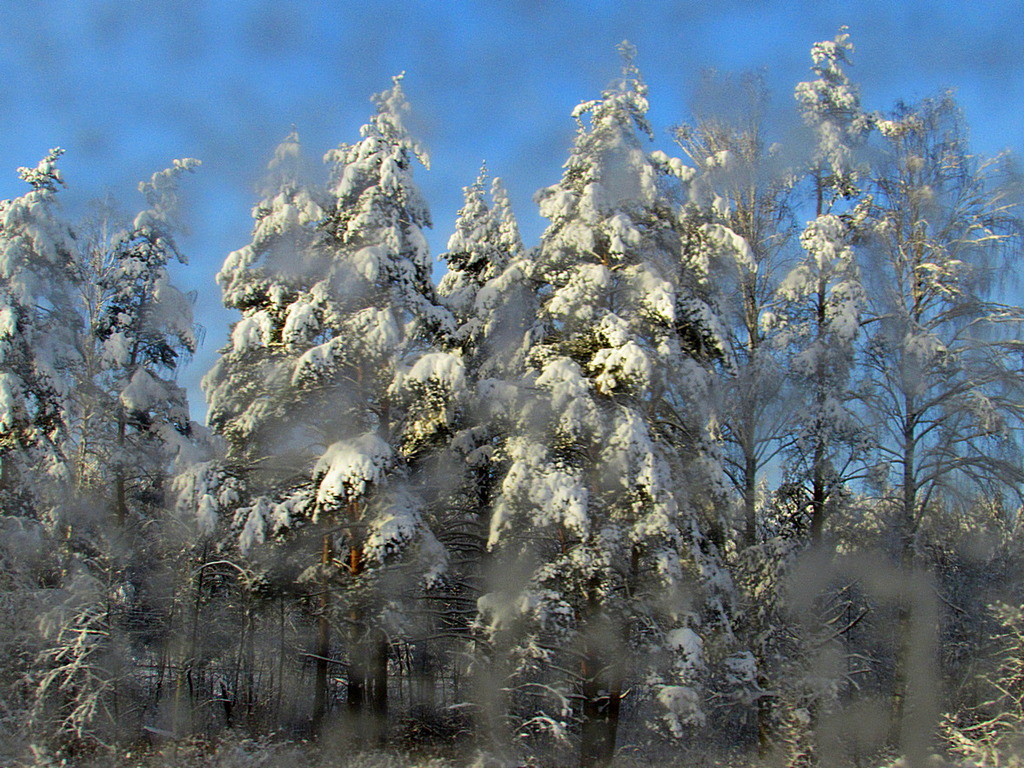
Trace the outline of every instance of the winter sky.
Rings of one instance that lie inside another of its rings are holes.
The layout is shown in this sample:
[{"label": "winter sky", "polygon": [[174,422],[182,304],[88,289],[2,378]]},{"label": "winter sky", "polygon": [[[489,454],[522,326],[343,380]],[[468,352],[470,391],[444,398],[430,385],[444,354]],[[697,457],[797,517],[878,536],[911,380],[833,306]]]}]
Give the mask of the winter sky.
[{"label": "winter sky", "polygon": [[974,151],[990,155],[1007,148],[1024,157],[1024,1],[884,0],[873,2],[742,0],[323,0],[3,0],[0,39],[0,198],[23,193],[15,168],[34,164],[52,146],[64,147],[65,203],[72,211],[85,200],[112,192],[129,211],[142,205],[134,185],[178,157],[197,156],[204,166],[182,186],[190,235],[180,241],[193,265],[176,273],[180,286],[197,291],[197,319],[207,328],[204,347],[181,377],[199,400],[197,381],[211,364],[234,315],[222,309],[214,275],[228,252],[248,242],[256,186],[274,146],[296,125],[307,156],[316,163],[326,150],[354,139],[373,110],[368,96],[389,86],[391,75],[406,71],[405,89],[414,111],[410,125],[432,155],[432,170],[417,169],[416,178],[432,208],[435,226],[428,238],[435,254],[442,252],[461,202],[461,187],[472,182],[482,160],[507,183],[527,244],[534,244],[543,226],[530,199],[537,189],[557,182],[575,128],[569,113],[578,101],[595,97],[620,68],[614,45],[627,38],[638,47],[638,63],[649,85],[656,148],[674,149],[666,129],[689,118],[688,105],[703,68],[734,72],[764,68],[776,105],[789,109],[794,84],[809,77],[809,47],[848,24],[856,49],[851,77],[861,85],[864,108],[885,111],[899,98],[911,100],[955,87],[971,128]]}]

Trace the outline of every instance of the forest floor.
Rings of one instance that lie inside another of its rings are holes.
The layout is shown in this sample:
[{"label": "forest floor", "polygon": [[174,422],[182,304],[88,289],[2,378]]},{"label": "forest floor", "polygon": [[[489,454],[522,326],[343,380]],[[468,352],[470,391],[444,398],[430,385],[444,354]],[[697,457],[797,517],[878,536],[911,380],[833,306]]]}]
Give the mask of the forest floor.
[{"label": "forest floor", "polygon": [[[533,755],[516,760],[500,759],[479,752],[458,757],[432,755],[410,751],[381,750],[357,751],[340,743],[327,746],[304,742],[276,740],[272,738],[263,739],[187,740],[159,745],[147,744],[134,749],[103,750],[90,755],[58,756],[33,746],[31,755],[12,764],[9,768],[568,768],[577,764],[563,757]],[[631,755],[623,753],[616,758],[610,768],[676,768],[779,768],[787,764],[784,760],[760,759],[755,754],[723,756],[683,754]],[[906,768],[904,762],[879,755],[874,760],[858,761],[860,765],[875,768]],[[929,763],[930,768],[981,768],[974,764],[946,760],[935,756]]]}]

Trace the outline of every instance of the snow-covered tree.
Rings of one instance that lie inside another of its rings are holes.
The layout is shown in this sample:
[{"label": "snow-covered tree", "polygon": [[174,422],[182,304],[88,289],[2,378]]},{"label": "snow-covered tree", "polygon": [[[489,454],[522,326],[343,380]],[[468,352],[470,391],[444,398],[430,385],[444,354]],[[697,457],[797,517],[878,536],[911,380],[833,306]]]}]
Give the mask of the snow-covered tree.
[{"label": "snow-covered tree", "polygon": [[63,180],[55,163],[63,151],[55,148],[33,169],[19,168],[20,177],[32,187],[23,196],[0,202],[0,503],[5,513],[36,517],[54,525],[55,504],[72,476],[64,450],[67,433],[68,368],[77,358],[73,342],[78,323],[73,304],[73,291],[77,279],[70,228],[58,213],[56,193]]},{"label": "snow-covered tree", "polygon": [[[340,385],[306,388],[292,378],[297,360],[335,332],[325,317],[322,290],[314,295],[314,290],[331,270],[332,259],[321,224],[329,204],[327,193],[305,184],[298,135],[293,131],[274,151],[261,201],[253,208],[254,225],[251,243],[229,254],[218,276],[226,306],[242,312],[242,318],[233,325],[229,344],[203,382],[208,402],[208,424],[228,442],[225,458],[194,465],[178,481],[180,506],[195,511],[201,532],[215,533],[221,515],[228,517],[239,548],[243,553],[316,517],[312,476],[318,453],[342,423],[332,405]],[[315,717],[321,717],[326,708],[328,655],[330,639],[326,584],[313,585],[320,590],[318,664],[314,707]],[[294,580],[298,571],[293,570],[282,578]]]},{"label": "snow-covered tree", "polygon": [[378,109],[357,143],[330,151],[332,204],[325,221],[334,255],[329,312],[338,329],[335,336],[299,359],[293,377],[313,385],[329,379],[345,381],[346,397],[334,405],[347,421],[320,457],[314,470],[318,514],[335,518],[342,527],[344,583],[349,623],[348,706],[353,713],[369,711],[383,717],[388,707],[386,632],[400,636],[405,628],[389,625],[385,615],[402,595],[382,591],[394,563],[405,562],[414,566],[405,588],[416,588],[417,577],[430,582],[444,566],[444,553],[430,527],[423,492],[423,458],[446,441],[456,418],[466,379],[460,355],[437,351],[438,336],[453,331],[452,315],[437,302],[423,228],[430,226],[429,212],[412,178],[413,161],[429,166],[428,155],[405,129],[404,116],[408,109],[399,75],[390,89],[374,97]]},{"label": "snow-covered tree", "polygon": [[31,722],[41,741],[48,741],[68,751],[81,747],[90,748],[107,745],[125,734],[130,720],[118,709],[131,699],[131,651],[124,634],[118,632],[117,621],[124,616],[128,595],[120,584],[105,580],[101,576],[119,576],[111,571],[100,574],[94,564],[75,563],[62,588],[51,597],[52,604],[37,620],[45,645],[36,658],[37,668]]},{"label": "snow-covered tree", "polygon": [[[785,351],[785,366],[794,404],[787,430],[783,484],[775,494],[776,538],[767,542],[750,590],[760,608],[757,658],[761,660],[768,688],[774,690],[769,718],[762,718],[761,746],[788,749],[790,764],[813,763],[819,757],[818,725],[848,687],[828,657],[843,653],[838,644],[864,615],[853,607],[849,584],[857,577],[837,571],[829,548],[820,552],[826,521],[850,501],[851,485],[857,478],[867,440],[853,413],[851,380],[865,299],[854,245],[864,216],[860,186],[867,168],[857,155],[872,123],[861,108],[858,89],[844,73],[853,46],[844,27],[833,40],[815,43],[810,50],[816,79],[798,84],[794,93],[812,141],[812,152],[804,173],[813,203],[813,216],[799,237],[803,253],[778,285],[776,311],[767,318]],[[802,589],[804,595],[816,593],[817,600],[792,600],[791,593]],[[803,579],[800,587],[786,590],[786,579]],[[775,579],[757,580],[758,570],[773,574]],[[803,609],[794,612],[792,602],[803,602]],[[813,581],[803,574],[812,570],[818,575]],[[806,550],[808,540],[816,549]]]},{"label": "snow-covered tree", "polygon": [[466,495],[468,518],[483,526],[481,544],[486,541],[492,494],[501,462],[496,461],[495,447],[503,438],[507,426],[500,393],[510,391],[509,381],[517,375],[517,365],[524,351],[525,331],[535,322],[536,298],[527,278],[533,259],[523,246],[507,194],[497,177],[490,182],[491,205],[486,200],[487,173],[485,165],[475,183],[464,189],[465,200],[443,258],[449,266],[437,290],[443,304],[451,310],[456,326],[445,345],[461,353],[471,392],[458,430],[450,444],[449,462],[464,486],[459,490],[453,482],[448,496]]},{"label": "snow-covered tree", "polygon": [[[892,546],[909,585],[913,571],[926,562],[923,553],[930,522],[941,511],[972,504],[980,496],[998,498],[1019,493],[1024,476],[1020,468],[1021,388],[1020,343],[1016,334],[1023,310],[1000,302],[995,280],[1020,237],[1012,198],[1001,178],[999,161],[983,162],[968,153],[960,111],[949,94],[911,106],[901,105],[890,119],[877,121],[884,152],[872,175],[871,239],[865,275],[869,275],[866,313],[870,322],[861,396],[866,416],[875,428],[880,463],[877,473],[882,499],[891,511]],[[931,704],[922,698],[921,679],[910,679],[911,632],[918,615],[910,594],[900,597],[897,660],[894,683],[893,739],[908,749],[927,749],[920,736],[921,723],[904,719],[907,711],[929,712]]]},{"label": "snow-covered tree", "polygon": [[[433,333],[452,330],[451,315],[435,301],[426,242],[420,229],[430,223],[427,209],[412,179],[412,162],[428,158],[402,125],[407,106],[398,77],[391,89],[375,97],[377,111],[357,142],[328,152],[332,180],[326,193],[310,193],[287,173],[257,209],[253,243],[229,256],[220,277],[227,302],[245,313],[232,332],[232,344],[206,379],[212,427],[229,439],[228,461],[243,489],[233,517],[244,550],[311,522],[321,531],[320,564],[308,573],[322,594],[314,718],[319,722],[327,708],[326,673],[330,649],[327,595],[342,590],[349,628],[348,705],[354,713],[387,711],[387,645],[384,622],[388,601],[381,589],[392,562],[413,559],[421,576],[430,577],[444,556],[426,522],[414,470],[417,458],[444,439],[465,380],[460,357],[432,350]],[[296,152],[293,138],[279,148],[275,169]]]},{"label": "snow-covered tree", "polygon": [[[530,700],[521,729],[547,730],[562,737],[574,715],[581,724],[581,764],[606,764],[614,754],[624,681],[646,677],[672,731],[700,721],[701,636],[714,621],[684,597],[689,585],[724,578],[695,512],[701,496],[701,444],[700,393],[707,380],[704,369],[685,346],[685,338],[715,339],[715,327],[683,278],[681,229],[677,206],[665,191],[686,169],[661,153],[645,154],[640,137],[648,135],[646,87],[633,61],[633,49],[624,43],[624,73],[598,99],[580,104],[573,114],[580,127],[561,182],[538,193],[541,211],[550,221],[527,277],[538,286],[539,320],[531,329],[512,432],[502,449],[509,467],[502,481],[491,522],[490,545],[503,578],[479,603],[493,642],[510,650],[519,664],[516,678]],[[556,671],[576,667],[568,678]]]},{"label": "snow-covered tree", "polygon": [[507,193],[498,178],[490,179],[484,164],[475,183],[464,188],[465,199],[443,258],[448,268],[437,289],[442,303],[452,311],[456,328],[444,344],[462,354],[469,394],[447,447],[436,456],[438,491],[435,502],[441,512],[439,534],[454,563],[437,598],[442,609],[441,622],[469,645],[469,652],[461,655],[466,661],[480,740],[490,748],[503,749],[504,728],[502,722],[507,703],[500,692],[506,676],[504,656],[491,647],[472,621],[477,599],[488,588],[485,582],[492,563],[486,548],[494,497],[505,467],[500,448],[507,434],[506,401],[502,395],[514,390],[510,383],[516,374],[516,361],[523,352],[524,331],[534,322],[536,300],[526,278],[531,260],[523,247]]},{"label": "snow-covered tree", "polygon": [[79,236],[82,248],[80,302],[84,328],[78,344],[79,356],[73,401],[69,409],[73,425],[69,453],[74,456],[75,479],[78,492],[103,495],[110,489],[113,497],[107,500],[122,528],[130,513],[137,515],[146,507],[160,506],[170,468],[181,451],[188,453],[191,424],[185,392],[173,379],[183,358],[195,350],[197,344],[190,299],[171,283],[167,267],[173,262],[187,263],[176,243],[178,177],[199,165],[197,160],[185,159],[158,173],[138,187],[149,205],[128,226],[120,227],[112,211],[101,211]]},{"label": "snow-covered tree", "polygon": [[834,40],[815,43],[811,52],[816,80],[799,83],[794,91],[806,125],[812,130],[815,142],[809,170],[814,201],[814,214],[799,238],[804,254],[779,285],[780,307],[772,320],[791,350],[788,367],[802,405],[795,412],[793,443],[789,446],[790,480],[807,489],[810,540],[819,543],[834,493],[851,478],[858,449],[858,429],[850,407],[850,380],[865,298],[853,245],[866,211],[857,205],[865,166],[856,159],[856,151],[864,141],[872,120],[861,110],[858,91],[842,70],[853,47],[844,28]]},{"label": "snow-covered tree", "polygon": [[465,200],[457,218],[455,230],[448,243],[448,250],[441,256],[449,266],[439,285],[438,292],[444,305],[449,308],[455,318],[456,328],[451,343],[461,349],[467,357],[478,357],[474,369],[486,364],[494,365],[493,359],[502,353],[499,345],[507,340],[505,333],[487,345],[487,335],[503,330],[495,327],[503,318],[494,316],[497,305],[508,298],[499,294],[498,280],[509,264],[522,257],[524,251],[517,224],[506,192],[499,178],[490,179],[490,206],[485,198],[489,177],[484,164],[476,181],[464,189]]},{"label": "snow-covered tree", "polygon": [[[251,243],[229,254],[217,277],[226,307],[241,311],[243,317],[232,326],[230,343],[204,381],[210,426],[226,438],[230,446],[228,460],[246,478],[250,498],[278,490],[307,477],[302,445],[297,445],[288,433],[300,406],[313,412],[327,409],[323,398],[304,397],[290,382],[291,367],[298,356],[316,344],[322,320],[307,297],[319,276],[327,272],[329,261],[322,234],[317,228],[324,215],[325,197],[302,183],[298,136],[293,132],[276,149],[263,199],[253,208],[254,227]],[[243,549],[262,539],[272,521],[260,517],[243,529]],[[210,532],[215,518],[204,516],[200,524]],[[281,525],[288,526],[287,516],[281,518]]]},{"label": "snow-covered tree", "polygon": [[41,614],[53,607],[55,590],[49,589],[59,580],[61,563],[53,554],[53,541],[43,523],[15,514],[2,514],[0,518],[0,633],[0,651],[5,661],[0,677],[0,739],[5,757],[12,755],[15,746],[29,741],[28,714],[32,708],[34,692],[30,682],[37,667],[37,656],[42,646],[38,621]]},{"label": "snow-covered tree", "polygon": [[674,137],[698,171],[691,188],[691,201],[701,222],[698,237],[713,276],[715,302],[721,309],[725,338],[720,414],[727,475],[740,496],[742,507],[740,526],[742,547],[754,546],[759,541],[758,510],[765,500],[764,471],[784,447],[789,415],[776,330],[765,321],[773,317],[777,302],[776,289],[795,233],[792,217],[793,174],[779,145],[768,141],[767,94],[762,79],[749,74],[738,81],[711,73],[706,76],[696,108],[698,118],[695,124],[675,127]]},{"label": "snow-covered tree", "polygon": [[849,57],[854,48],[846,27],[841,27],[834,40],[815,43],[810,50],[816,79],[798,83],[794,95],[800,105],[804,121],[814,137],[814,150],[810,170],[813,177],[816,215],[821,215],[833,209],[839,199],[853,199],[858,195],[866,168],[857,155],[872,126],[872,117],[861,109],[859,89],[849,78],[843,67],[851,64]]},{"label": "snow-covered tree", "polygon": [[[177,177],[198,163],[185,159],[139,186],[149,206],[125,225],[106,207],[94,219],[75,228],[76,300],[65,323],[76,330],[74,365],[67,370],[68,390],[63,413],[67,426],[63,451],[69,462],[69,487],[59,513],[63,581],[40,618],[43,646],[38,655],[34,710],[35,723],[70,749],[75,744],[103,744],[134,724],[123,708],[139,691],[131,659],[151,652],[148,639],[158,632],[151,577],[159,571],[166,548],[156,534],[161,529],[166,489],[176,460],[190,461],[194,441],[184,390],[173,381],[178,363],[196,347],[189,299],[169,282],[168,262],[185,260],[175,244]],[[132,617],[145,613],[154,621],[143,628]]]},{"label": "snow-covered tree", "polygon": [[[58,210],[58,149],[21,175],[30,191],[0,204],[0,651],[0,762],[69,763],[127,741],[230,730],[262,735],[229,759],[254,759],[267,734],[311,717],[313,734],[328,734],[332,708],[348,709],[346,748],[434,739],[457,760],[476,747],[480,763],[553,742],[562,753],[577,746],[582,766],[608,764],[621,743],[671,763],[670,747],[746,749],[799,768],[884,748],[882,696],[891,696],[889,745],[922,765],[943,706],[947,741],[969,761],[1000,761],[1021,742],[1024,561],[1020,556],[1023,313],[1006,283],[1021,237],[1012,165],[970,156],[961,115],[948,95],[899,108],[887,120],[865,112],[849,75],[851,39],[844,29],[811,49],[813,75],[794,91],[805,129],[786,147],[774,143],[763,80],[707,77],[691,125],[674,131],[691,164],[648,149],[647,89],[626,44],[622,77],[573,112],[579,128],[561,180],[536,196],[548,225],[537,248],[523,247],[506,191],[484,168],[468,188],[443,260],[448,270],[436,290],[423,231],[431,222],[412,169],[428,157],[408,133],[401,77],[374,99],[377,110],[356,141],[328,152],[329,183],[308,182],[294,131],[274,152],[247,245],[228,255],[217,281],[237,320],[206,383],[213,440],[191,423],[175,374],[196,345],[189,299],[174,287],[177,185],[196,162],[183,160],[141,185],[145,210],[125,219],[112,203],[71,226]],[[178,506],[164,509],[170,476]],[[199,747],[177,740],[179,758]]]},{"label": "snow-covered tree", "polygon": [[[203,382],[208,402],[208,425],[228,443],[225,457],[196,464],[178,478],[179,506],[195,513],[201,533],[214,534],[225,516],[243,554],[315,517],[312,475],[318,452],[340,424],[332,403],[339,385],[305,388],[292,378],[298,359],[333,333],[312,291],[331,269],[331,256],[321,224],[329,203],[327,193],[306,184],[298,136],[294,130],[276,149],[268,168],[262,199],[252,208],[254,223],[251,243],[229,254],[217,277],[226,306],[240,311],[243,317],[233,325],[229,342]],[[318,664],[315,711],[322,714],[326,706],[329,618],[326,608],[327,586],[314,584],[320,591]],[[302,565],[296,563],[278,577],[293,581]]]},{"label": "snow-covered tree", "polygon": [[767,472],[786,445],[792,412],[784,365],[783,342],[773,320],[778,311],[778,283],[790,257],[795,231],[792,213],[794,176],[787,153],[769,138],[768,95],[762,78],[753,74],[731,77],[707,73],[694,107],[696,122],[675,128],[673,136],[697,169],[690,191],[691,215],[696,222],[695,245],[706,257],[711,278],[710,290],[722,318],[724,343],[715,393],[726,476],[734,492],[728,500],[735,510],[724,547],[731,552],[748,602],[737,623],[741,646],[720,668],[717,682],[723,694],[742,707],[741,717],[762,744],[766,739],[772,699],[767,694],[771,661],[768,630],[775,615],[766,600],[765,582],[779,583],[776,560],[780,549],[766,520],[774,510]]}]

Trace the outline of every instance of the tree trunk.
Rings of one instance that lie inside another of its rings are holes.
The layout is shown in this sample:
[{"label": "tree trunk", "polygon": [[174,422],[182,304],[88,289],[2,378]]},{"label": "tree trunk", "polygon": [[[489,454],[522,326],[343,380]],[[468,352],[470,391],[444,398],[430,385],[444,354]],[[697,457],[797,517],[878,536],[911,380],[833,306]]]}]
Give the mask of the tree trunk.
[{"label": "tree trunk", "polygon": [[[906,700],[908,691],[907,664],[909,656],[912,651],[907,645],[910,635],[911,616],[906,594],[902,592],[898,596],[895,655],[893,677],[893,690],[890,717],[890,728],[887,740],[890,746],[895,749],[900,749],[903,739],[903,727],[906,710]],[[901,572],[901,578],[905,576],[905,572]]]},{"label": "tree trunk", "polygon": [[314,735],[320,736],[328,706],[328,664],[330,649],[330,623],[329,619],[330,593],[326,577],[326,569],[332,559],[332,549],[331,534],[325,533],[322,538],[321,557],[321,565],[323,569],[323,580],[321,587],[316,652],[316,664],[313,711],[311,724]]},{"label": "tree trunk", "polygon": [[115,517],[119,528],[124,529],[127,518],[127,504],[126,481],[123,468],[119,467],[116,471],[115,488]]},{"label": "tree trunk", "polygon": [[908,692],[907,666],[912,650],[909,646],[911,631],[911,608],[907,585],[913,570],[913,531],[917,494],[916,479],[914,470],[916,441],[913,417],[914,407],[912,399],[908,396],[904,401],[904,414],[902,457],[903,462],[902,483],[902,496],[897,523],[897,555],[902,586],[897,596],[897,608],[898,614],[895,655],[895,663],[889,739],[890,746],[899,748],[904,728],[905,705]]},{"label": "tree trunk", "polygon": [[581,736],[580,761],[581,768],[599,768],[611,763],[615,751],[620,712],[622,685],[621,668],[616,664],[612,663],[600,652],[590,647],[581,666],[583,703],[582,708],[583,720]]},{"label": "tree trunk", "polygon": [[591,582],[588,589],[587,607],[583,619],[584,642],[581,666],[582,721],[580,755],[580,768],[599,768],[610,764],[615,752],[621,702],[623,669],[620,660],[623,649],[619,630],[605,613],[598,591],[599,585]]},{"label": "tree trunk", "polygon": [[[200,568],[196,577],[195,594],[190,619],[189,638],[184,658],[180,659],[175,683],[174,702],[172,710],[172,732],[179,736],[186,735],[183,731],[185,688],[189,688],[189,734],[192,730],[191,721],[195,702],[192,687],[193,672],[197,663],[200,615],[202,607],[202,596],[205,579],[205,568]],[[208,548],[204,545],[200,558],[203,563],[207,562]]]},{"label": "tree trunk", "polygon": [[[820,545],[822,538],[825,520],[828,491],[826,483],[826,456],[825,437],[822,431],[825,427],[821,422],[827,397],[826,371],[823,367],[823,360],[819,357],[815,371],[814,394],[814,416],[815,442],[813,454],[810,535],[812,546]],[[816,306],[816,341],[820,344],[826,343],[827,307],[827,297],[825,285],[819,282]],[[822,189],[819,183],[818,190],[818,205],[820,214]]]},{"label": "tree trunk", "polygon": [[826,506],[828,491],[826,485],[824,461],[824,449],[820,442],[815,448],[812,482],[811,497],[810,503],[811,507],[810,538],[813,546],[821,545],[826,513]]},{"label": "tree trunk", "polygon": [[901,587],[898,594],[898,609],[896,663],[889,743],[903,755],[908,765],[914,768],[928,764],[930,755],[934,752],[939,719],[938,623],[939,617],[932,583],[924,574],[910,567],[900,568]]},{"label": "tree trunk", "polygon": [[420,640],[413,643],[411,648],[412,654],[410,674],[412,681],[412,706],[421,713],[430,713],[434,711],[436,690],[436,679],[427,640]]},{"label": "tree trunk", "polygon": [[377,725],[382,729],[386,722],[388,711],[388,667],[389,645],[386,637],[382,632],[378,632],[376,639],[371,641],[369,649],[372,655],[370,662],[370,667],[372,683],[371,712],[377,720]]},{"label": "tree trunk", "polygon": [[903,754],[911,766],[923,765],[927,761],[938,720],[936,683],[938,615],[932,584],[917,568],[914,543],[919,516],[920,492],[916,477],[917,417],[914,400],[908,396],[905,400],[905,412],[903,434],[903,486],[898,532],[900,586],[896,597],[898,613],[893,691],[889,743]]},{"label": "tree trunk", "polygon": [[359,716],[363,715],[366,698],[368,678],[362,633],[363,632],[361,612],[357,609],[353,609],[349,615],[350,626],[348,638],[349,642],[349,662],[347,688],[347,706],[349,713],[353,716]]},{"label": "tree trunk", "polygon": [[[361,609],[354,605],[349,612],[349,628],[348,632],[349,650],[349,664],[347,688],[347,707],[351,716],[362,715],[367,697],[368,673],[366,662],[363,617]],[[348,559],[348,569],[350,577],[355,581],[361,575],[363,564],[361,546],[354,545],[349,548]],[[349,519],[355,522],[359,520],[361,514],[357,503],[351,503],[349,507]]]},{"label": "tree trunk", "polygon": [[[369,630],[363,610],[357,605],[352,607],[349,614],[349,665],[347,691],[348,697],[347,705],[350,717],[359,735],[372,741],[383,734],[388,712],[388,665],[389,645],[387,639],[382,632]],[[360,545],[350,546],[348,568],[353,579],[358,579],[364,567],[363,551]],[[357,521],[360,515],[357,503],[350,506],[350,518]]]},{"label": "tree trunk", "polygon": [[745,468],[744,475],[744,489],[743,494],[745,523],[744,528],[744,544],[747,548],[757,545],[757,527],[756,512],[757,490],[757,463],[752,446],[745,446],[744,451]]},{"label": "tree trunk", "polygon": [[282,716],[282,705],[284,682],[285,632],[285,619],[284,596],[280,594],[279,599],[278,651],[277,666],[277,681],[275,703],[275,716],[274,723],[279,730],[283,725]]},{"label": "tree trunk", "polygon": [[[777,736],[776,725],[773,721],[773,716],[776,706],[774,696],[760,695],[754,703],[754,715],[756,719],[757,737],[757,753],[759,758],[764,759],[770,757]],[[759,684],[764,683],[764,677],[760,675]],[[757,658],[758,666],[761,667],[761,659]]]},{"label": "tree trunk", "polygon": [[364,624],[362,612],[354,608],[350,615],[348,692],[348,711],[358,740],[373,742],[383,735],[387,721],[388,709],[388,668],[389,644],[383,633],[368,633]]}]

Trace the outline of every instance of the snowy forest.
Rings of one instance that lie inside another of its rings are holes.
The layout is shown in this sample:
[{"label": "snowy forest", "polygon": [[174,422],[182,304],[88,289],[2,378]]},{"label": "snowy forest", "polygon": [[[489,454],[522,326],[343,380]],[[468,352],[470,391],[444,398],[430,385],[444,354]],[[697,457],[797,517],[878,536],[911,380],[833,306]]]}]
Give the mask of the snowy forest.
[{"label": "snowy forest", "polygon": [[362,131],[326,154],[323,180],[292,131],[275,150],[253,208],[251,241],[226,255],[216,281],[237,318],[204,380],[206,426],[195,423],[177,373],[202,340],[189,295],[172,283],[171,265],[182,263],[180,205],[200,161],[182,158],[139,185],[139,201],[102,200],[73,220],[61,210],[60,148],[20,173],[25,193],[0,203],[0,720],[0,763],[19,766],[122,765],[742,766],[1017,765],[1024,740],[1024,343],[1014,275],[1023,240],[1015,159],[972,155],[963,117],[951,92],[872,112],[848,75],[854,45],[843,30],[810,48],[808,80],[795,84],[790,106],[802,131],[774,136],[759,75],[707,75],[691,120],[672,128],[677,154],[649,150],[648,93],[633,47],[621,44],[621,76],[565,117],[578,127],[560,179],[534,196],[547,227],[536,245],[523,243],[506,188],[484,168],[468,187],[445,253],[431,256],[423,232],[432,218],[413,178],[430,164],[427,151],[409,131],[402,75],[380,94]]}]

